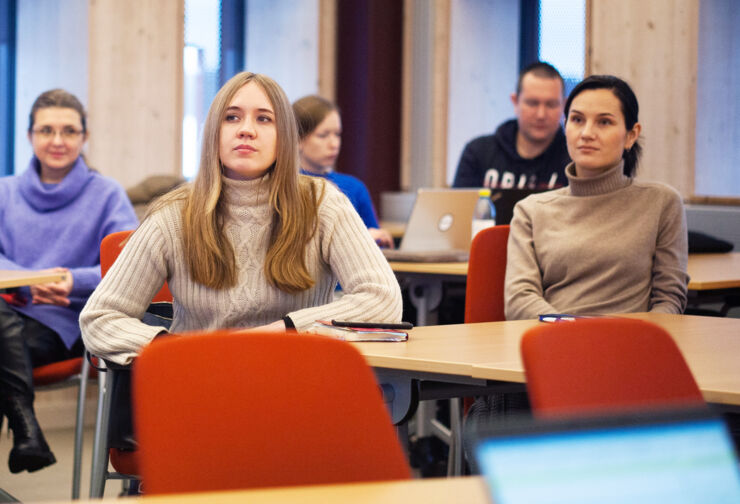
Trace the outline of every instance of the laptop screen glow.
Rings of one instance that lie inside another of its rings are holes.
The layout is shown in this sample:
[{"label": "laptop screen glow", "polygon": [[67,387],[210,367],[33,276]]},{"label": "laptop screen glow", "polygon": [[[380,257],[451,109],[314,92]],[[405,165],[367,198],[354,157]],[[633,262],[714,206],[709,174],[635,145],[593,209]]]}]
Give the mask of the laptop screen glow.
[{"label": "laptop screen glow", "polygon": [[673,504],[690,503],[740,503],[740,469],[724,425],[719,418],[653,425],[613,427],[545,433],[535,433],[524,436],[492,438],[481,441],[476,452],[478,463],[496,504],[545,503],[645,503],[668,502]]}]

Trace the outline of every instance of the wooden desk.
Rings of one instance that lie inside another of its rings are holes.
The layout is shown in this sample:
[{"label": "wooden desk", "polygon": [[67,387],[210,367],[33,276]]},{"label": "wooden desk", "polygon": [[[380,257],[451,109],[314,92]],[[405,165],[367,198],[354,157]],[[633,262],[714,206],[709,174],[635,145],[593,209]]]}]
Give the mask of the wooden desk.
[{"label": "wooden desk", "polygon": [[37,284],[55,282],[63,280],[67,274],[41,271],[11,270],[0,270],[0,289],[10,288],[33,285]]},{"label": "wooden desk", "polygon": [[[432,380],[464,386],[468,389],[466,395],[475,395],[474,387],[509,386],[525,383],[519,350],[521,337],[527,329],[541,323],[535,320],[418,327],[411,330],[408,342],[387,344],[369,343],[355,343],[370,365],[374,367],[384,388],[391,389],[393,401],[389,404],[394,423],[405,417],[408,408],[414,408],[413,380]],[[672,335],[682,352],[707,402],[721,404],[728,409],[739,409],[740,403],[740,319],[644,313],[622,315],[653,322],[665,328]]]},{"label": "wooden desk", "polygon": [[[691,370],[707,402],[740,407],[740,319],[712,317],[642,313],[619,315],[623,317],[635,318],[655,323],[668,331],[679,347]],[[503,358],[484,364],[474,364],[472,373],[474,377],[524,383],[525,379],[523,367],[518,349],[520,338],[512,337],[512,333],[502,333],[504,350],[501,354]],[[540,322],[531,321],[531,327]],[[488,324],[470,324],[479,326]]]},{"label": "wooden desk", "polygon": [[[707,290],[740,288],[740,252],[716,254],[689,254],[688,271],[691,278],[688,286],[689,290]],[[393,261],[389,263],[394,272],[410,274],[419,274],[431,276],[447,276],[458,277],[462,281],[467,275],[468,262],[438,263],[427,263],[397,262]]]},{"label": "wooden desk", "polygon": [[[302,486],[278,488],[180,494],[134,498],[132,502],[150,502],[154,504],[194,504],[198,503],[229,504],[245,503],[256,504],[348,504],[445,504],[457,502],[464,502],[470,504],[489,504],[490,502],[484,480],[476,475],[456,478],[434,478],[384,482]],[[121,499],[103,499],[101,503],[120,503]],[[62,501],[68,504],[77,501]]]},{"label": "wooden desk", "polygon": [[444,276],[459,277],[463,282],[467,276],[468,266],[467,262],[428,263],[405,262],[391,261],[389,263],[393,271],[397,273],[405,273],[412,274],[416,273],[424,275],[439,275]]},{"label": "wooden desk", "polygon": [[688,272],[691,278],[689,285],[689,290],[703,291],[708,290],[727,289],[740,288],[740,252],[733,252],[729,253],[705,254],[691,254],[689,257],[688,268]]}]

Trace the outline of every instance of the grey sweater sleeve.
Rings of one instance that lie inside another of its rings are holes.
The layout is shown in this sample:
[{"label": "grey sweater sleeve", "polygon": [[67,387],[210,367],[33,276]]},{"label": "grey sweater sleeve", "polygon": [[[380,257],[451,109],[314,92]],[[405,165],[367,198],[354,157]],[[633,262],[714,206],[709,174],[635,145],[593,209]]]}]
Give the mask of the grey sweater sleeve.
[{"label": "grey sweater sleeve", "polygon": [[533,239],[531,218],[527,209],[519,202],[515,207],[511,224],[507,248],[507,263],[504,292],[505,308],[505,315],[507,320],[536,319],[540,314],[557,312],[557,310],[544,299],[542,276],[537,258]]},{"label": "grey sweater sleeve", "polygon": [[94,354],[121,365],[129,364],[143,347],[165,329],[145,324],[140,320],[155,295],[167,278],[165,256],[168,249],[167,242],[156,223],[159,215],[153,215],[143,223],[137,231],[133,233],[115,262],[88,301],[80,316],[82,335],[86,348]]},{"label": "grey sweater sleeve", "polygon": [[650,311],[669,313],[682,313],[686,307],[687,299],[687,287],[689,279],[687,272],[688,256],[688,242],[685,212],[680,195],[674,189],[666,187],[665,191],[666,201],[661,215],[652,270],[652,283],[650,295]]}]

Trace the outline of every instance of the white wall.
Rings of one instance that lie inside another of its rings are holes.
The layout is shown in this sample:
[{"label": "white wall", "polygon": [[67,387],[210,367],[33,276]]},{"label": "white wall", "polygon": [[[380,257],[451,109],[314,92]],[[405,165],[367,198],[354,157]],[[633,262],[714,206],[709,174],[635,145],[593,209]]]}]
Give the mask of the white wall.
[{"label": "white wall", "polygon": [[452,183],[459,159],[465,144],[475,137],[493,132],[499,123],[515,115],[509,97],[515,90],[519,63],[519,33],[520,21],[519,2],[507,0],[453,0],[451,4],[450,65],[448,118],[447,183]]},{"label": "white wall", "polygon": [[271,77],[281,85],[292,102],[305,95],[317,93],[319,88],[318,62],[319,48],[318,26],[319,6],[318,0],[249,0],[247,4],[247,22],[245,42],[245,70],[265,74]]},{"label": "white wall", "polygon": [[16,88],[15,133],[15,170],[17,174],[25,169],[32,155],[32,151],[26,133],[31,105],[38,95],[49,89],[62,88],[76,95],[87,109],[88,85],[88,0],[22,0],[17,3]]}]

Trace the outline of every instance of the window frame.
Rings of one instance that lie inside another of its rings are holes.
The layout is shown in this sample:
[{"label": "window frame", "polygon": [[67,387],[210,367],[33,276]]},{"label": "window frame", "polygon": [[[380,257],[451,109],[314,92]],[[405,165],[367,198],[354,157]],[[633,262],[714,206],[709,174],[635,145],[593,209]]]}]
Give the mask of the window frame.
[{"label": "window frame", "polygon": [[0,3],[0,47],[6,47],[7,59],[0,68],[0,82],[6,82],[5,88],[0,88],[0,137],[0,164],[0,176],[10,175],[14,173],[14,147],[15,137],[14,133],[15,115],[15,90],[16,70],[15,66],[16,54],[16,0],[7,0]]}]

